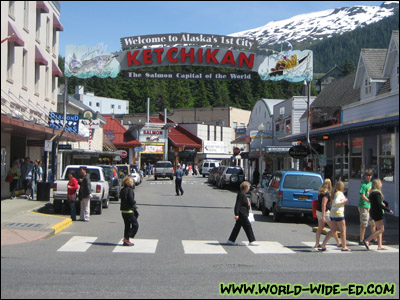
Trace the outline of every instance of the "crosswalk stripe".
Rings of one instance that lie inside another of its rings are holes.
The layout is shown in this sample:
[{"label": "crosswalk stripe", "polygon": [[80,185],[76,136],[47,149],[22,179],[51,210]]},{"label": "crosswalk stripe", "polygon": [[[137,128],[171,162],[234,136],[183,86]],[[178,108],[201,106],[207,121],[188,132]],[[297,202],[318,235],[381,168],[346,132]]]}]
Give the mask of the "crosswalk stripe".
[{"label": "crosswalk stripe", "polygon": [[121,239],[118,244],[114,249],[112,252],[115,253],[145,253],[154,254],[156,251],[158,240],[152,239],[135,239],[131,241],[134,243],[134,246],[123,246],[123,239]]},{"label": "crosswalk stripe", "polygon": [[[248,241],[242,241],[241,248],[245,246],[254,254],[293,254],[301,252],[319,252],[318,249],[313,248],[315,242],[301,242],[305,246],[285,246],[278,242],[274,241],[256,241],[261,245],[257,246],[249,246]],[[226,250],[236,248],[214,240],[181,240],[183,248],[185,254],[228,254]],[[123,246],[123,239],[121,239],[112,251],[114,253],[141,253],[156,254],[159,239],[133,239],[134,246]],[[85,252],[94,244],[98,237],[82,236],[74,236],[56,251],[61,252]],[[387,253],[399,253],[399,249],[384,245],[387,250],[377,250],[377,245],[370,245],[370,252]],[[337,248],[335,243],[327,244],[327,251],[322,253],[333,254],[337,254],[341,253],[346,254],[350,252],[342,252],[341,248]],[[366,250],[364,246],[359,246],[358,243],[348,241],[347,244],[352,250],[361,251]],[[295,248],[302,248],[302,251]]]},{"label": "crosswalk stripe", "polygon": [[296,252],[284,246],[278,242],[260,241],[256,241],[261,245],[257,246],[249,246],[249,242],[247,242],[243,241],[243,242],[248,248],[250,250],[255,254],[295,254]]},{"label": "crosswalk stripe", "polygon": [[75,236],[70,239],[70,240],[57,250],[59,252],[85,252],[92,244],[97,238],[98,237],[79,236]]},{"label": "crosswalk stripe", "polygon": [[182,244],[184,249],[184,253],[187,254],[227,254],[227,253],[218,241],[204,241],[186,240],[182,240]]}]

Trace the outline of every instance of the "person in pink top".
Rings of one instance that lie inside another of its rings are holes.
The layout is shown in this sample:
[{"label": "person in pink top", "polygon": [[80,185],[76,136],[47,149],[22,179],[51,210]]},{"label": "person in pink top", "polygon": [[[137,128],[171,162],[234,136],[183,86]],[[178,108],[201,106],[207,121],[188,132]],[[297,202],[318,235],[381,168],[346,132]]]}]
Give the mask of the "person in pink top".
[{"label": "person in pink top", "polygon": [[67,187],[68,189],[67,194],[68,202],[70,206],[71,212],[71,219],[74,221],[76,221],[76,196],[77,190],[79,187],[79,185],[77,179],[74,177],[75,175],[73,171],[71,171],[68,175],[69,181]]}]

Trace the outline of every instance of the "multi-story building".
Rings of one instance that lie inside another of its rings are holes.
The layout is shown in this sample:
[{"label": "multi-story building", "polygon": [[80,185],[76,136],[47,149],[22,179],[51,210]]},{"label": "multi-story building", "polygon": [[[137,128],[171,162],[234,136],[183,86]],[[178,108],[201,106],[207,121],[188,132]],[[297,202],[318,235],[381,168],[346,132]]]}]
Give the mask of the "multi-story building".
[{"label": "multi-story building", "polygon": [[92,110],[101,114],[129,114],[129,101],[127,100],[116,99],[97,96],[93,93],[85,92],[83,86],[75,86],[75,93],[73,97],[87,106]]},{"label": "multi-story building", "polygon": [[[1,122],[1,198],[8,197],[8,183],[5,183],[3,178],[13,161],[20,158],[29,157],[33,160],[38,159],[43,161],[45,167],[47,162],[47,152],[44,152],[44,141],[49,140],[61,131],[49,126],[49,114],[57,111],[57,91],[58,77],[63,76],[58,64],[59,42],[59,32],[64,30],[60,22],[60,4],[56,1],[1,1]],[[83,139],[71,133],[65,132],[60,139],[77,141]]]}]

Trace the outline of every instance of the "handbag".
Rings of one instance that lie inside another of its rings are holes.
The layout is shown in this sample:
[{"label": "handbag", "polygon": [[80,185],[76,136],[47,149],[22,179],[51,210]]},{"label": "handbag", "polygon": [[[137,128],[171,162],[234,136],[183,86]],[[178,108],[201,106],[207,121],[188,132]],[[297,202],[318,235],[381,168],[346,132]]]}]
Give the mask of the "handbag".
[{"label": "handbag", "polygon": [[76,200],[76,194],[70,195],[68,193],[67,198],[69,203],[74,203]]},{"label": "handbag", "polygon": [[253,213],[251,207],[250,209],[248,219],[250,223],[255,222],[254,214]]},{"label": "handbag", "polygon": [[11,183],[13,181],[14,175],[13,173],[9,173],[9,175],[8,173],[5,179],[5,182]]}]

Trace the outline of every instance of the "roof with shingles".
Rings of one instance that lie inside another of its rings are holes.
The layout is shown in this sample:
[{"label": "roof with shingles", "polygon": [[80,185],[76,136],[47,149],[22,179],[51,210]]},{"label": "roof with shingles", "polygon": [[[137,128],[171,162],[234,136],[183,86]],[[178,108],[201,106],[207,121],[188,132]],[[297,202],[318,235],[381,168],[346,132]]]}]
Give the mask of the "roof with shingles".
[{"label": "roof with shingles", "polygon": [[[127,129],[116,119],[111,115],[104,115],[102,116],[106,119],[106,123],[103,128],[104,136],[105,139],[108,134],[112,133],[114,137],[115,138],[111,141],[114,146],[119,147],[124,147],[128,148],[138,146],[142,144],[139,141],[134,139],[130,140],[129,140],[124,136],[127,131]],[[112,136],[111,134],[110,137]]]},{"label": "roof with shingles", "polygon": [[353,73],[343,78],[339,79],[335,81],[331,84],[324,88],[311,105],[313,107],[343,106],[360,100],[360,88],[353,89],[353,84],[355,79],[356,73]]},{"label": "roof with shingles", "polygon": [[[173,145],[177,147],[182,146],[180,147],[197,148],[201,148],[202,146],[202,140],[172,120],[168,118],[166,123],[174,123],[177,125],[174,129],[173,127],[169,128],[168,136],[169,142]],[[163,114],[159,114],[159,118],[154,117],[150,117],[150,121],[153,123],[164,123],[163,118]]]},{"label": "roof with shingles", "polygon": [[382,78],[383,76],[383,71],[386,58],[387,50],[388,49],[361,49],[361,54],[363,58],[365,66],[367,70],[369,77],[373,79]]}]

